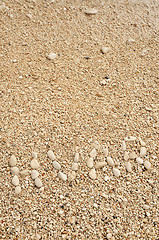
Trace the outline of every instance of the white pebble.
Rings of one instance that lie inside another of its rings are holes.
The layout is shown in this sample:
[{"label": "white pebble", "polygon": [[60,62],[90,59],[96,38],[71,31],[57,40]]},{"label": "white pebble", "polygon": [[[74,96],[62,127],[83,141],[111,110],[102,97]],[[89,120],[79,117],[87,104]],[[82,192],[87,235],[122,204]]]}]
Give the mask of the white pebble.
[{"label": "white pebble", "polygon": [[114,162],[112,158],[111,157],[107,157],[107,161],[109,165],[109,166],[113,167],[114,166]]},{"label": "white pebble", "polygon": [[91,169],[89,173],[89,176],[90,178],[95,180],[97,178],[96,171],[95,169]]},{"label": "white pebble", "polygon": [[143,159],[139,157],[137,158],[136,159],[137,163],[139,164],[143,164]]},{"label": "white pebble", "polygon": [[107,81],[103,79],[102,81],[101,79],[100,83],[99,81],[100,85],[102,85],[102,86],[107,84]]},{"label": "white pebble", "polygon": [[39,166],[39,162],[35,159],[34,158],[31,162],[31,167],[34,169],[38,169],[40,165]]},{"label": "white pebble", "polygon": [[14,175],[18,175],[19,174],[19,170],[18,167],[12,167],[11,169],[11,173]]},{"label": "white pebble", "polygon": [[143,148],[146,144],[139,136],[139,140],[142,147],[143,145]]},{"label": "white pebble", "polygon": [[107,147],[103,149],[103,152],[106,158],[108,155],[108,151],[109,153],[108,148],[109,147]]},{"label": "white pebble", "polygon": [[107,234],[107,239],[111,239],[112,238],[112,234],[110,233]]},{"label": "white pebble", "polygon": [[137,157],[136,153],[135,152],[131,152],[129,155],[130,159],[136,159]]},{"label": "white pebble", "polygon": [[90,157],[94,159],[97,155],[97,152],[95,148],[90,152]]},{"label": "white pebble", "polygon": [[129,158],[129,154],[126,150],[124,153],[124,159],[126,162]]},{"label": "white pebble", "polygon": [[141,147],[140,150],[140,157],[144,157],[146,154],[146,148],[145,147]]},{"label": "white pebble", "polygon": [[122,141],[122,150],[125,151],[126,149],[126,145],[125,141]]},{"label": "white pebble", "polygon": [[60,170],[61,169],[61,165],[56,161],[53,161],[53,166],[56,170]]},{"label": "white pebble", "polygon": [[32,156],[35,160],[37,157],[37,153],[36,152],[32,152]]},{"label": "white pebble", "polygon": [[72,165],[72,169],[73,171],[77,171],[78,169],[78,163],[73,163]]},{"label": "white pebble", "polygon": [[128,162],[126,164],[126,170],[129,172],[133,171],[132,170],[131,164],[132,163]]},{"label": "white pebble", "polygon": [[26,177],[29,173],[31,171],[27,170],[24,170],[20,172],[20,174],[22,177]]},{"label": "white pebble", "polygon": [[150,162],[146,160],[144,163],[144,166],[148,171],[151,167],[151,163]]},{"label": "white pebble", "polygon": [[37,234],[36,235],[36,240],[40,240],[41,239],[41,235]]},{"label": "white pebble", "polygon": [[54,60],[57,56],[55,53],[51,52],[47,55],[47,58],[50,60]]},{"label": "white pebble", "polygon": [[12,179],[12,183],[14,186],[18,186],[19,184],[19,179],[17,175],[15,175]]},{"label": "white pebble", "polygon": [[98,141],[94,141],[93,146],[94,148],[98,150],[101,149],[101,146]]},{"label": "white pebble", "polygon": [[150,208],[149,205],[145,204],[144,203],[143,207],[146,211],[147,210]]},{"label": "white pebble", "polygon": [[116,177],[119,177],[120,175],[120,170],[116,168],[113,168],[113,172]]},{"label": "white pebble", "polygon": [[16,186],[15,190],[15,194],[19,194],[21,191],[21,187],[20,186]]},{"label": "white pebble", "polygon": [[47,154],[48,156],[51,160],[55,160],[55,156],[52,150],[49,150]]},{"label": "white pebble", "polygon": [[63,180],[61,181],[66,181],[67,179],[67,175],[61,172],[59,172],[58,175],[59,179]]},{"label": "white pebble", "polygon": [[109,176],[105,176],[104,179],[106,181],[110,180],[110,177]]},{"label": "white pebble", "polygon": [[101,50],[102,53],[105,54],[111,49],[108,47],[102,47]]},{"label": "white pebble", "polygon": [[137,138],[133,136],[129,136],[125,138],[125,141],[128,142],[135,141],[136,139]]},{"label": "white pebble", "polygon": [[68,181],[70,181],[70,182],[74,180],[75,180],[76,176],[76,172],[75,171],[71,171],[73,172],[69,173],[68,177]]},{"label": "white pebble", "polygon": [[129,44],[134,43],[136,41],[134,39],[130,38],[129,38],[126,43]]},{"label": "white pebble", "polygon": [[93,158],[89,158],[87,161],[87,165],[89,168],[93,168],[94,163]]},{"label": "white pebble", "polygon": [[79,153],[75,153],[74,162],[78,162],[79,160]]},{"label": "white pebble", "polygon": [[42,183],[40,179],[38,178],[35,179],[35,184],[38,188],[42,187]]},{"label": "white pebble", "polygon": [[39,175],[39,172],[35,170],[33,170],[32,169],[31,174],[32,179],[36,179]]},{"label": "white pebble", "polygon": [[13,155],[10,157],[9,164],[12,168],[13,167],[16,165],[17,161],[15,156]]},{"label": "white pebble", "polygon": [[103,161],[101,162],[97,162],[95,165],[95,169],[99,169],[104,167],[106,164],[107,163]]},{"label": "white pebble", "polygon": [[97,14],[97,10],[95,9],[87,9],[86,11],[85,9],[85,14],[89,15],[93,15]]}]

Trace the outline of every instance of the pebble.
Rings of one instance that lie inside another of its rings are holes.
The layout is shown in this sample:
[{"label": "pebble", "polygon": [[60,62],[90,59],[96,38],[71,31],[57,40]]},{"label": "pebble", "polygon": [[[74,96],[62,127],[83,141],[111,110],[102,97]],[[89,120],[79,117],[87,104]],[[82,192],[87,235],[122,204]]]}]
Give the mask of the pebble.
[{"label": "pebble", "polygon": [[148,171],[151,167],[151,163],[150,162],[146,160],[144,163],[144,166]]},{"label": "pebble", "polygon": [[101,149],[101,146],[98,141],[96,141],[93,143],[93,147],[98,150]]},{"label": "pebble", "polygon": [[97,162],[95,165],[95,169],[99,169],[104,167],[106,164],[106,162],[102,161],[101,162]]},{"label": "pebble", "polygon": [[73,172],[69,173],[68,177],[68,181],[70,181],[70,182],[74,180],[75,180],[76,176],[76,172],[75,171],[71,171]]},{"label": "pebble", "polygon": [[139,136],[139,140],[142,147],[143,145],[143,148],[146,144]]},{"label": "pebble", "polygon": [[107,239],[111,239],[112,238],[112,234],[110,233],[107,234]]},{"label": "pebble", "polygon": [[19,174],[19,170],[18,167],[12,167],[11,169],[11,173],[14,175],[18,175]]},{"label": "pebble", "polygon": [[28,170],[24,170],[20,172],[20,174],[23,178],[24,177],[28,175],[30,171]]},{"label": "pebble", "polygon": [[90,178],[95,180],[97,178],[96,171],[94,168],[90,170],[89,175]]},{"label": "pebble", "polygon": [[140,157],[144,157],[146,154],[146,148],[145,147],[141,147],[140,150]]},{"label": "pebble", "polygon": [[104,179],[106,181],[110,180],[110,177],[109,176],[105,176]]},{"label": "pebble", "polygon": [[131,164],[132,163],[128,162],[126,164],[126,170],[129,172],[133,171],[132,170]]},{"label": "pebble", "polygon": [[103,149],[103,154],[104,152],[105,157],[107,157],[109,152],[108,149],[108,147],[107,147]]},{"label": "pebble", "polygon": [[47,58],[50,60],[54,60],[57,56],[55,53],[51,52],[47,55]]},{"label": "pebble", "polygon": [[124,159],[126,162],[129,158],[129,154],[126,150],[124,153]]},{"label": "pebble", "polygon": [[122,141],[122,150],[125,151],[126,149],[126,145],[125,141]]},{"label": "pebble", "polygon": [[61,172],[59,172],[58,175],[59,179],[63,180],[61,181],[66,181],[67,179],[67,175]]},{"label": "pebble", "polygon": [[97,152],[95,148],[90,152],[90,157],[94,159],[97,155]]},{"label": "pebble", "polygon": [[136,139],[137,138],[133,136],[129,136],[124,139],[127,143],[128,142],[135,141]]},{"label": "pebble", "polygon": [[53,161],[53,166],[56,170],[60,170],[61,169],[61,165],[56,161]]},{"label": "pebble", "polygon": [[100,86],[101,84],[102,86],[107,84],[107,81],[105,80],[101,80],[100,82]]},{"label": "pebble", "polygon": [[130,159],[136,159],[137,157],[136,153],[135,152],[131,152],[129,155]]},{"label": "pebble", "polygon": [[87,165],[89,168],[93,168],[94,162],[93,163],[93,158],[89,158],[87,161]]},{"label": "pebble", "polygon": [[78,162],[79,160],[79,153],[75,153],[74,162]]},{"label": "pebble", "polygon": [[51,160],[55,160],[55,156],[52,150],[49,150],[47,154],[48,156]]},{"label": "pebble", "polygon": [[139,157],[137,158],[136,159],[137,163],[139,164],[143,164],[143,159]]},{"label": "pebble", "polygon": [[40,240],[41,239],[41,235],[37,234],[36,235],[36,240]]},{"label": "pebble", "polygon": [[116,168],[113,168],[113,172],[116,177],[119,177],[120,175],[120,170]]},{"label": "pebble", "polygon": [[21,191],[21,187],[20,186],[16,186],[15,190],[15,194],[19,194]]},{"label": "pebble", "polygon": [[15,156],[13,155],[10,157],[9,164],[12,168],[13,167],[16,165],[17,161]]},{"label": "pebble", "polygon": [[102,47],[101,50],[102,53],[105,54],[111,49],[108,47]]},{"label": "pebble", "polygon": [[73,171],[77,171],[78,169],[78,163],[73,163],[72,168]]},{"label": "pebble", "polygon": [[42,187],[42,183],[40,179],[41,178],[36,178],[35,180],[35,184],[38,188]]},{"label": "pebble", "polygon": [[114,166],[114,162],[112,158],[111,157],[107,157],[107,161],[109,165],[109,166],[113,167]]},{"label": "pebble", "polygon": [[33,180],[37,178],[39,176],[39,172],[35,170],[32,170],[31,172],[31,176]]},{"label": "pebble", "polygon": [[87,9],[86,11],[85,9],[85,14],[89,15],[93,15],[97,14],[97,10],[95,9]]},{"label": "pebble", "polygon": [[39,166],[39,162],[35,159],[34,158],[31,162],[31,168],[36,169],[38,169],[40,165]]},{"label": "pebble", "polygon": [[149,208],[149,205],[145,204],[144,206],[143,204],[143,208],[146,210],[150,209]]},{"label": "pebble", "polygon": [[32,157],[35,159],[37,159],[37,153],[36,152],[32,152]]},{"label": "pebble", "polygon": [[129,38],[126,43],[129,44],[134,43],[136,41],[134,39],[130,38]]},{"label": "pebble", "polygon": [[12,183],[14,186],[18,186],[19,184],[19,179],[17,175],[15,175],[12,179]]}]

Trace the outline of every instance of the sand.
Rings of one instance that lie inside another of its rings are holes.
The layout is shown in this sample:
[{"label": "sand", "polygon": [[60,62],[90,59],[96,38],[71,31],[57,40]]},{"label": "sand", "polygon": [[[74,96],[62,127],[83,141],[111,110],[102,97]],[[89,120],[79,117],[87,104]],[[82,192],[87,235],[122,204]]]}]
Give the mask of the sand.
[{"label": "sand", "polygon": [[[157,199],[159,140],[158,103],[159,95],[158,68],[158,33],[159,23],[158,14],[159,6],[158,1],[147,0],[111,1],[94,1],[28,0],[6,0],[1,2],[0,8],[1,30],[0,28],[1,44],[0,114],[0,239],[48,239],[77,239],[81,240],[124,239],[129,240],[133,239],[156,240],[159,226],[157,211],[158,206]],[[120,176],[114,176],[112,167],[107,164],[101,169],[96,169],[96,179],[91,179],[89,175],[91,169],[87,167],[89,154],[95,146],[97,150],[97,157],[93,160],[95,164],[106,160],[102,149],[108,147],[110,156],[114,162],[114,168],[120,171]],[[145,143],[146,153],[142,160],[152,167],[148,170],[134,159],[129,159],[129,171],[126,170],[127,162],[124,158],[124,152],[122,148],[122,141],[128,136],[134,136],[138,140],[126,143],[126,151],[136,154],[140,158],[141,138]],[[16,172],[27,170],[27,175],[18,175],[19,184],[15,194],[15,187],[12,183],[13,175],[8,161],[13,154],[16,158]],[[30,173],[32,169],[30,164],[33,159],[33,152],[37,154],[39,165],[38,185],[43,187],[36,187]],[[64,181],[58,178],[59,174],[53,165],[47,154],[49,150],[53,151],[65,177]],[[74,156],[79,153],[78,169],[73,172]],[[93,8],[93,15],[88,14]]]}]

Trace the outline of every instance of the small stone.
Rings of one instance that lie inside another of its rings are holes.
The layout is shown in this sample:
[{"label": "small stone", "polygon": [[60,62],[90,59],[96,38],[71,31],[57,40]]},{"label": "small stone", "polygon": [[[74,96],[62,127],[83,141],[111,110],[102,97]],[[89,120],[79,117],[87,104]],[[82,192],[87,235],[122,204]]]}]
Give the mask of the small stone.
[{"label": "small stone", "polygon": [[109,165],[109,166],[113,167],[114,166],[114,162],[112,158],[111,157],[107,157],[107,162]]},{"label": "small stone", "polygon": [[113,168],[113,172],[116,177],[119,177],[120,175],[120,170],[116,168]]},{"label": "small stone", "polygon": [[40,179],[41,178],[36,178],[35,180],[35,184],[38,188],[42,187],[42,183]]},{"label": "small stone", "polygon": [[24,170],[20,172],[20,174],[22,177],[26,177],[29,173],[31,171],[27,170]]},{"label": "small stone", "polygon": [[94,168],[92,169],[91,169],[89,173],[89,177],[94,180],[97,178],[96,171]]},{"label": "small stone", "polygon": [[110,180],[110,177],[109,176],[105,176],[104,179],[106,181]]},{"label": "small stone", "polygon": [[144,157],[146,154],[146,148],[145,147],[141,147],[140,150],[140,157]]},{"label": "small stone", "polygon": [[108,47],[102,47],[101,50],[102,53],[105,54],[111,49]]},{"label": "small stone", "polygon": [[38,169],[40,165],[39,166],[39,162],[35,159],[34,158],[31,162],[31,168],[36,169]]},{"label": "small stone", "polygon": [[31,172],[31,176],[33,180],[37,178],[39,176],[39,172],[35,170],[32,170]]},{"label": "small stone", "polygon": [[49,60],[53,60],[58,56],[54,53],[52,52],[48,54],[47,57]]},{"label": "small stone", "polygon": [[138,138],[142,147],[144,147],[146,144],[140,137]]},{"label": "small stone", "polygon": [[103,149],[103,154],[104,152],[105,157],[107,157],[109,152],[108,149],[108,147],[107,147]]},{"label": "small stone", "polygon": [[16,165],[17,161],[15,156],[13,155],[10,157],[9,164],[12,168],[13,167]]},{"label": "small stone", "polygon": [[132,170],[131,164],[132,163],[128,162],[126,164],[126,170],[129,172],[133,171]]},{"label": "small stone", "polygon": [[146,210],[150,209],[149,208],[149,205],[145,204],[144,206],[143,204],[143,208]]},{"label": "small stone", "polygon": [[95,148],[90,152],[90,157],[94,159],[97,155],[97,152]]},{"label": "small stone", "polygon": [[85,9],[85,14],[88,15],[93,15],[97,14],[97,10],[93,9],[87,9],[86,11]]},{"label": "small stone", "polygon": [[93,158],[89,158],[87,161],[87,165],[89,168],[93,168],[94,163]]},{"label": "small stone", "polygon": [[78,169],[78,163],[73,163],[72,168],[73,171],[77,171]]},{"label": "small stone", "polygon": [[107,234],[107,239],[111,239],[112,238],[112,234],[110,233]]},{"label": "small stone", "polygon": [[102,84],[102,86],[107,84],[107,81],[106,80],[102,80],[98,83],[100,83],[101,86]]},{"label": "small stone", "polygon": [[107,163],[103,161],[101,162],[97,162],[95,165],[95,169],[99,169],[104,167],[106,164]]},{"label": "small stone", "polygon": [[148,171],[151,167],[151,163],[150,162],[146,160],[144,163],[144,166]]},{"label": "small stone", "polygon": [[36,152],[32,152],[32,157],[35,159],[37,159],[37,153]]},{"label": "small stone", "polygon": [[16,186],[15,190],[15,194],[17,194],[18,195],[21,191],[21,187],[20,186]]},{"label": "small stone", "polygon": [[67,179],[67,175],[61,172],[59,172],[58,175],[59,179],[63,180],[61,181],[66,181]]},{"label": "small stone", "polygon": [[15,175],[12,179],[12,183],[14,186],[18,186],[19,184],[19,179],[17,175]]},{"label": "small stone", "polygon": [[104,198],[108,199],[106,198],[108,198],[108,194],[107,196],[103,191],[100,195]]},{"label": "small stone", "polygon": [[125,141],[122,141],[122,150],[125,151],[126,149],[126,145]]},{"label": "small stone", "polygon": [[137,158],[136,159],[137,163],[139,164],[143,164],[143,159],[139,157]]},{"label": "small stone", "polygon": [[61,165],[56,161],[53,161],[53,166],[56,170],[60,170],[61,169]]},{"label": "small stone", "polygon": [[19,174],[19,170],[18,167],[12,167],[11,169],[11,173],[14,175],[18,175]]},{"label": "small stone", "polygon": [[131,152],[129,155],[130,159],[136,159],[137,157],[136,153],[135,152]]},{"label": "small stone", "polygon": [[136,41],[134,39],[130,38],[125,42],[128,44],[134,43]]},{"label": "small stone", "polygon": [[68,177],[68,181],[70,181],[70,182],[74,180],[75,180],[76,176],[76,172],[75,171],[71,171],[73,172],[69,173]]},{"label": "small stone", "polygon": [[55,160],[55,156],[52,150],[49,150],[47,154],[48,156],[51,160]]},{"label": "small stone", "polygon": [[124,140],[127,142],[136,141],[136,137],[130,136],[126,137]]},{"label": "small stone", "polygon": [[74,162],[78,162],[79,160],[79,153],[75,153]]},{"label": "small stone", "polygon": [[40,240],[41,238],[42,237],[38,234],[36,234],[36,240]]},{"label": "small stone", "polygon": [[126,162],[129,158],[129,154],[126,150],[124,153],[124,159]]},{"label": "small stone", "polygon": [[93,147],[98,150],[102,149],[101,148],[101,146],[98,141],[96,141],[93,143]]}]

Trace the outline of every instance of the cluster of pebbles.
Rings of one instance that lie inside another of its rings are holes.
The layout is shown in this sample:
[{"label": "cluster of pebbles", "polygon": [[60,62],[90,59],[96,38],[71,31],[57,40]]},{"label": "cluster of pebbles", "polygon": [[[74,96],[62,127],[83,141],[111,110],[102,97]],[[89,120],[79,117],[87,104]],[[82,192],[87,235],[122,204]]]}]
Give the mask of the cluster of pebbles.
[{"label": "cluster of pebbles", "polygon": [[[105,171],[105,166],[108,165],[112,168],[113,173],[115,177],[119,177],[120,175],[120,170],[115,166],[115,162],[109,154],[108,147],[102,148],[100,144],[96,141],[95,141],[93,145],[93,148],[89,154],[89,155],[88,159],[86,163],[88,168],[90,169],[88,174],[91,179],[93,180],[97,179],[97,170],[102,169]],[[126,137],[122,142],[121,146],[124,153],[123,158],[126,162],[125,167],[127,172],[131,172],[132,168],[130,160],[134,160],[134,158],[139,165],[143,164],[146,170],[149,170],[151,167],[151,163],[148,161],[143,159],[146,155],[146,149],[145,144],[140,137],[138,140],[139,141],[141,146],[140,149],[140,155],[138,156],[135,152],[131,152],[127,151],[127,145],[129,142],[133,142],[137,140],[137,138],[132,136],[129,137]],[[65,182],[68,178],[69,183],[70,182],[76,179],[76,173],[79,167],[79,154],[80,153],[76,152],[74,157],[74,161],[72,165],[72,169],[68,176],[61,170],[61,166],[60,164],[56,159],[54,152],[50,149],[47,153],[47,155],[52,162],[53,167],[58,171],[58,178]],[[9,164],[11,168],[11,173],[14,175],[12,179],[12,183],[15,187],[15,193],[18,194],[21,192],[21,188],[19,184],[19,179],[18,175],[20,174],[23,177],[27,176],[30,172],[29,170],[24,170],[20,172],[18,168],[19,167],[16,167],[17,162],[16,158],[13,154],[9,159]],[[31,177],[35,182],[35,186],[39,188],[43,187],[42,186],[42,182],[40,178],[39,177],[39,173],[37,170],[39,169],[40,165],[37,159],[37,153],[33,151],[32,155],[33,159],[30,164],[32,169],[31,172]],[[102,161],[96,161],[97,159],[97,155],[98,151],[101,151],[104,155],[104,160]],[[105,176],[105,181],[106,181],[110,178],[107,176]]]}]

